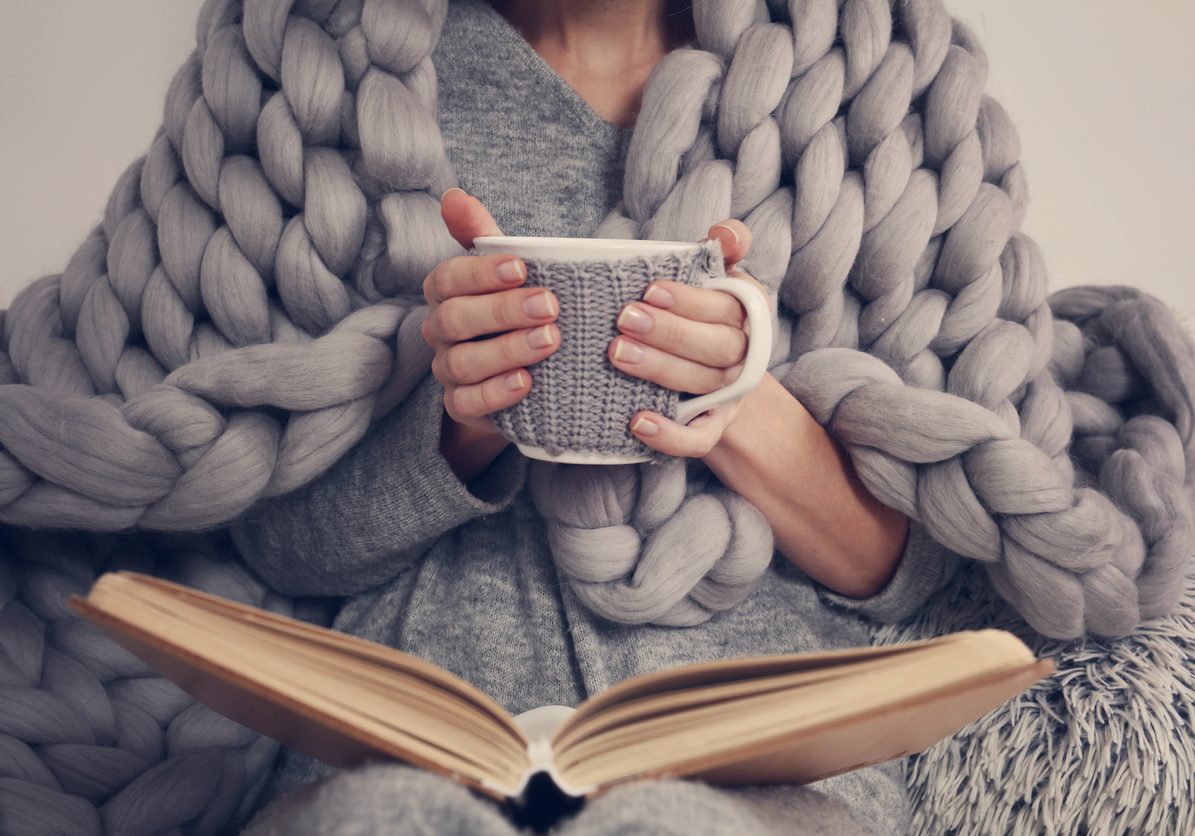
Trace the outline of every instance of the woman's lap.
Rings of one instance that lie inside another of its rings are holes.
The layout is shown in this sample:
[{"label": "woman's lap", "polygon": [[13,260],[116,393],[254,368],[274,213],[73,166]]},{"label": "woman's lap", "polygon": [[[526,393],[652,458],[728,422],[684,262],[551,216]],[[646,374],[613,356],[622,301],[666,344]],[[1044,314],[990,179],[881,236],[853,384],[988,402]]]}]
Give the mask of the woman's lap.
[{"label": "woman's lap", "polygon": [[371,834],[442,834],[446,836],[513,836],[519,832],[506,818],[498,806],[473,794],[455,782],[414,768],[401,765],[378,764],[340,772],[315,783],[289,792],[262,810],[243,832],[244,836],[367,836]]},{"label": "woman's lap", "polygon": [[[898,771],[891,766],[883,770],[872,768],[807,787],[715,787],[692,781],[671,780],[638,782],[618,787],[587,803],[576,814],[557,823],[552,831],[566,836],[643,833],[697,836],[730,833],[837,834],[900,833],[907,825],[907,803]],[[474,794],[446,778],[399,764],[381,764],[339,772],[287,792],[263,809],[244,832],[248,836],[302,835],[355,836],[377,833],[491,834],[505,836],[527,832],[513,824],[502,806]]]}]

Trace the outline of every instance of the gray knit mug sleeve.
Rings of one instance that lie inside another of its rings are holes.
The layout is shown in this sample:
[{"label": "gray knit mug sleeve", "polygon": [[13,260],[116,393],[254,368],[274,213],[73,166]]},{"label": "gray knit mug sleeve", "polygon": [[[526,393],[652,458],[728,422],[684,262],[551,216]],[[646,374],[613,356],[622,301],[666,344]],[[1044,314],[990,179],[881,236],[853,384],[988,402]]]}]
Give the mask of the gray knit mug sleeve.
[{"label": "gray knit mug sleeve", "polygon": [[629,427],[634,414],[647,409],[677,420],[685,402],[677,391],[621,372],[608,360],[608,344],[618,335],[617,318],[626,304],[642,298],[649,284],[663,278],[696,287],[725,274],[721,246],[714,240],[687,252],[644,255],[616,259],[566,260],[524,257],[528,274],[525,286],[551,289],[559,303],[560,348],[546,359],[529,367],[531,389],[525,398],[491,417],[501,433],[535,457],[595,453],[622,462],[655,458],[657,454],[631,434]]}]

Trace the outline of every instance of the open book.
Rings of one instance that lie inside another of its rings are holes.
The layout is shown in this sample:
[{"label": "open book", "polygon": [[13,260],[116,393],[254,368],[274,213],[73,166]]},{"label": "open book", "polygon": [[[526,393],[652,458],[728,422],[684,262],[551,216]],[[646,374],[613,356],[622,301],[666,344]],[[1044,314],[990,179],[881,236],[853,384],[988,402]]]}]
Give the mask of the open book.
[{"label": "open book", "polygon": [[1001,631],[964,632],[905,645],[717,661],[631,678],[573,708],[545,706],[514,718],[491,698],[458,677],[409,654],[144,575],[122,571],[101,576],[85,599],[72,595],[71,608],[208,706],[240,723],[337,766],[396,759],[447,775],[495,799],[516,799],[546,775],[568,796],[589,796],[621,782],[643,778],[689,776],[721,784],[803,783],[923,750],[1054,671],[1050,660],[1038,661],[1016,637]]}]

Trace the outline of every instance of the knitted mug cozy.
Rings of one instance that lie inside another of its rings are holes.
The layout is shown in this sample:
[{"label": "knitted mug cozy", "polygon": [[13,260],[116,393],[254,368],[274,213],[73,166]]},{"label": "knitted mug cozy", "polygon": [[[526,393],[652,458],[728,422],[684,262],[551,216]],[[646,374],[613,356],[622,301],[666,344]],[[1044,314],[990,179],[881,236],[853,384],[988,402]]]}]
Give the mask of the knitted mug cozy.
[{"label": "knitted mug cozy", "polygon": [[553,291],[560,307],[556,322],[561,334],[561,345],[551,356],[529,367],[532,389],[520,402],[492,414],[493,423],[507,438],[555,457],[565,453],[597,454],[639,461],[664,458],[631,434],[629,426],[636,411],[650,410],[676,420],[681,394],[658,384],[625,374],[613,366],[607,358],[607,346],[618,335],[617,320],[626,303],[640,299],[652,281],[665,279],[699,287],[705,278],[725,275],[721,245],[716,240],[684,253],[648,254],[604,260],[563,260],[525,257],[528,275],[524,287],[545,287]]},{"label": "knitted mug cozy", "polygon": [[[693,4],[696,46],[669,53],[651,76],[629,147],[622,202],[598,229],[599,236],[694,240],[727,216],[743,219],[756,241],[743,267],[778,294],[781,316],[772,372],[839,438],[871,493],[922,523],[944,546],[986,563],[995,585],[1036,629],[1053,636],[1120,635],[1177,602],[1191,543],[1193,348],[1161,303],[1128,288],[1075,288],[1046,301],[1044,268],[1037,247],[1018,231],[1027,200],[1015,131],[1003,109],[982,93],[987,66],[981,49],[935,0],[705,0]],[[440,221],[437,196],[456,182],[437,129],[433,49],[446,13],[446,0],[209,0],[200,16],[198,50],[170,85],[162,131],[116,186],[102,221],[60,274],[35,282],[16,298],[3,323],[0,385],[0,521],[31,526],[201,531],[316,478],[427,373],[431,354],[420,338],[420,282],[434,264],[459,251]],[[588,469],[535,464],[532,481],[537,506],[549,522],[556,564],[590,606],[614,621],[695,624],[743,599],[772,557],[771,531],[758,509],[676,460],[665,466]]]}]

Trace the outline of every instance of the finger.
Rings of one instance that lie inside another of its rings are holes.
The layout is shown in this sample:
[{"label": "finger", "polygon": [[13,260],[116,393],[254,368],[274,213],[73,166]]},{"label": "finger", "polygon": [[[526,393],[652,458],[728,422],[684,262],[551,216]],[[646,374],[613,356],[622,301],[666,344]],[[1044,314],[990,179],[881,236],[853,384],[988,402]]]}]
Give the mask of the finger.
[{"label": "finger", "polygon": [[619,335],[612,341],[608,350],[608,357],[615,367],[627,374],[656,383],[671,390],[693,394],[704,394],[723,388],[736,378],[741,367],[715,368],[667,353]]},{"label": "finger", "polygon": [[441,195],[441,215],[450,233],[462,247],[468,249],[472,247],[474,238],[489,235],[502,235],[501,230],[480,200],[459,188],[451,188]]},{"label": "finger", "polygon": [[444,405],[447,412],[455,421],[466,422],[486,416],[519,402],[530,389],[530,376],[525,369],[519,369],[486,380],[478,384],[452,387],[445,390]]},{"label": "finger", "polygon": [[503,254],[478,256],[460,256],[449,258],[439,263],[424,280],[423,293],[428,303],[434,305],[457,296],[485,294],[517,286],[526,280],[527,275],[525,263],[516,256]]},{"label": "finger", "polygon": [[676,315],[689,320],[740,327],[745,319],[745,313],[739,300],[727,293],[691,286],[668,280],[652,282],[644,292],[643,300],[653,308],[670,311]]},{"label": "finger", "polygon": [[434,308],[425,321],[426,330],[431,339],[442,344],[456,343],[487,335],[546,324],[555,320],[559,312],[558,302],[552,292],[539,288],[517,288],[512,290],[475,296],[459,296],[448,299]]},{"label": "finger", "polygon": [[648,412],[637,413],[631,420],[631,432],[643,443],[664,454],[679,457],[702,457],[709,453],[720,440],[725,427],[725,422],[719,408],[714,408],[684,426],[656,413]]},{"label": "finger", "polygon": [[432,372],[442,383],[456,385],[474,384],[510,371],[542,361],[556,351],[560,342],[559,330],[555,324],[550,324],[535,328],[509,332],[498,337],[480,341],[458,343],[437,354],[432,363]]},{"label": "finger", "polygon": [[[688,359],[703,365],[724,368],[740,363],[746,355],[747,337],[739,325],[712,323],[681,317],[670,311],[656,309],[647,304],[632,303],[624,307],[617,320],[617,326],[620,332],[638,341],[679,357]],[[738,306],[738,301],[728,295],[709,291],[701,291],[711,296],[727,296]]]},{"label": "finger", "polygon": [[752,244],[752,234],[749,228],[742,222],[736,219],[729,219],[711,227],[708,233],[708,239],[716,239],[721,243],[726,267],[728,271],[746,256]]}]

